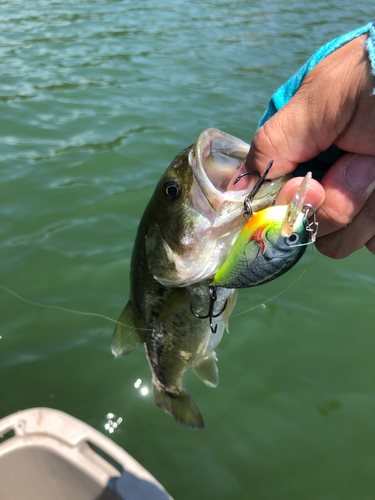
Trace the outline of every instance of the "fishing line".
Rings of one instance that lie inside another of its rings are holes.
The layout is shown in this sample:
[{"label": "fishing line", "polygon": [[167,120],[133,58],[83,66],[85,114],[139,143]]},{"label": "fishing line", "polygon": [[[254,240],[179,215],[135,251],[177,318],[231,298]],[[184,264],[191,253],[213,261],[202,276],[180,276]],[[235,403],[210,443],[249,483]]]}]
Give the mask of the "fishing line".
[{"label": "fishing line", "polygon": [[[17,299],[27,304],[38,307],[49,309],[57,310],[83,316],[90,316],[105,319],[113,323],[129,328],[140,331],[154,331],[154,328],[137,328],[131,325],[127,325],[119,321],[105,315],[98,313],[79,311],[59,306],[39,303],[25,298],[0,283],[0,288]],[[247,313],[275,299],[287,291],[300,280],[307,270],[312,260],[313,246],[312,248],[311,254],[306,266],[296,280],[283,290],[265,301],[244,311],[231,315],[230,318],[234,318]],[[173,328],[180,330],[186,329],[192,327],[180,327],[176,326]],[[217,318],[216,322],[218,323],[225,320],[222,318]]]},{"label": "fishing line", "polygon": [[7,293],[12,295],[21,301],[30,305],[50,309],[58,310],[79,315],[88,316],[92,316],[102,318],[112,322],[128,328],[132,328],[136,330],[149,331],[154,331],[150,328],[136,328],[130,325],[126,325],[119,321],[104,315],[98,313],[78,311],[67,308],[60,306],[44,304],[32,301],[23,297],[10,289],[1,284],[0,283],[0,288],[7,292]]}]

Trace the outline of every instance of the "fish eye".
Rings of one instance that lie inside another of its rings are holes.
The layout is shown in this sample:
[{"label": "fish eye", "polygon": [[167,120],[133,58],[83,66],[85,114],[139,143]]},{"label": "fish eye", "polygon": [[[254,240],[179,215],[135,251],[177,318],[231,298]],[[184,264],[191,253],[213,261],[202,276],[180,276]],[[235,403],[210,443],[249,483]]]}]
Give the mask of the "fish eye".
[{"label": "fish eye", "polygon": [[163,189],[163,193],[165,197],[168,201],[174,201],[180,198],[181,192],[181,188],[180,184],[176,181],[172,180],[168,180],[164,182]]},{"label": "fish eye", "polygon": [[296,233],[292,233],[290,236],[285,238],[284,241],[288,246],[292,246],[296,244],[298,244],[297,243],[299,239],[299,235]]}]

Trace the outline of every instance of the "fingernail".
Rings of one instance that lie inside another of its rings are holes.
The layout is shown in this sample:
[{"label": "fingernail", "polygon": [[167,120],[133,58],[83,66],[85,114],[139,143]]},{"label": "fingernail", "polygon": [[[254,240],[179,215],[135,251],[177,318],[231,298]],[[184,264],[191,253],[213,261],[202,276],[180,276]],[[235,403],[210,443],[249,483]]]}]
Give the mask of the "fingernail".
[{"label": "fingernail", "polygon": [[364,155],[358,154],[354,154],[349,160],[346,166],[344,174],[346,182],[354,189],[357,190],[364,189],[368,187],[372,187],[371,185],[375,180],[375,157],[371,156]]}]

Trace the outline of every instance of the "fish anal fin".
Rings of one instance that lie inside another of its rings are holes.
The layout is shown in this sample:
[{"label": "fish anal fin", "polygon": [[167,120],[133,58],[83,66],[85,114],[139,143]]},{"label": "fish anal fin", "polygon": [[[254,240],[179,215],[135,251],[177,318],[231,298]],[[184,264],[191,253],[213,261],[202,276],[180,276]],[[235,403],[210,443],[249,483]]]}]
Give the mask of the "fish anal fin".
[{"label": "fish anal fin", "polygon": [[196,366],[195,366],[193,370],[197,375],[207,386],[212,387],[217,387],[219,380],[218,370],[216,362],[217,358],[215,352],[214,352],[207,356]]},{"label": "fish anal fin", "polygon": [[112,340],[111,348],[113,355],[117,358],[130,352],[135,348],[142,343],[142,341],[138,332],[136,324],[136,314],[130,301],[129,301],[125,307],[119,318]]},{"label": "fish anal fin", "polygon": [[153,384],[153,395],[156,405],[166,412],[172,414],[179,423],[185,426],[198,429],[204,429],[204,424],[202,416],[199,410],[187,392],[183,391],[176,393],[167,392],[155,382]]},{"label": "fish anal fin", "polygon": [[163,306],[160,313],[158,318],[158,322],[162,321],[174,313],[185,303],[191,301],[191,297],[189,293],[183,288],[174,288],[164,301]]}]

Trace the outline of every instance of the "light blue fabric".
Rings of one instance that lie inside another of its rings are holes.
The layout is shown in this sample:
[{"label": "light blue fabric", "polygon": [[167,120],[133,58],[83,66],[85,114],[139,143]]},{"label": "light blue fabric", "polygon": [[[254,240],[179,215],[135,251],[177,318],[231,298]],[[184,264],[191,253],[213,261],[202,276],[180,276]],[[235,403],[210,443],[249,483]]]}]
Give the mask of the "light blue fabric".
[{"label": "light blue fabric", "polygon": [[[370,28],[369,38],[368,38],[366,47],[368,52],[372,68],[372,73],[375,77],[375,23],[373,23]],[[375,88],[374,90],[374,95],[375,93]]]},{"label": "light blue fabric", "polygon": [[365,26],[350,32],[335,39],[329,42],[316,51],[314,55],[283,85],[274,93],[269,103],[268,107],[261,120],[257,128],[260,127],[279,110],[295,95],[306,75],[323,59],[350,41],[365,33],[370,32],[370,36],[367,44],[367,48],[372,65],[372,71],[375,76],[375,29],[374,24],[370,23]]}]

